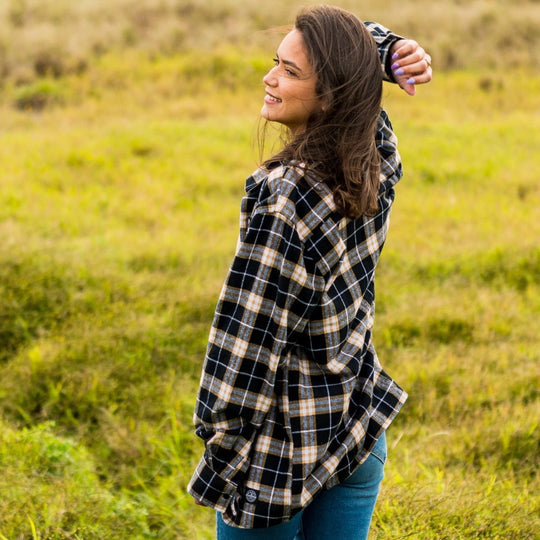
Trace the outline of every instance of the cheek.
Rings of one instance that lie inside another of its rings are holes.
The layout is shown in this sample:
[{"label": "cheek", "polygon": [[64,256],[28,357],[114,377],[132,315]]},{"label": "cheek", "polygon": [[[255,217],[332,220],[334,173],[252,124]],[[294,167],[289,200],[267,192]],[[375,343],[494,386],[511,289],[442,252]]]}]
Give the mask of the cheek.
[{"label": "cheek", "polygon": [[307,106],[305,107],[311,108],[314,103],[319,101],[319,98],[318,98],[314,88],[310,85],[304,86],[297,86],[289,92],[290,97],[302,102]]}]

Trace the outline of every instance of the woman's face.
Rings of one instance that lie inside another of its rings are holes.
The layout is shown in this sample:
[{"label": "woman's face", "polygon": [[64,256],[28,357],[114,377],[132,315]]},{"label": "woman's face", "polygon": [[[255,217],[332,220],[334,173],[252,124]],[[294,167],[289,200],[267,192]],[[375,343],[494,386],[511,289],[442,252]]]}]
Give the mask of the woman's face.
[{"label": "woman's face", "polygon": [[294,28],[283,40],[276,53],[275,66],[263,77],[266,93],[261,111],[261,115],[268,120],[279,122],[290,128],[293,133],[298,133],[304,130],[311,115],[322,108],[322,100],[317,96],[315,89],[317,78],[308,59],[303,41],[301,32]]}]

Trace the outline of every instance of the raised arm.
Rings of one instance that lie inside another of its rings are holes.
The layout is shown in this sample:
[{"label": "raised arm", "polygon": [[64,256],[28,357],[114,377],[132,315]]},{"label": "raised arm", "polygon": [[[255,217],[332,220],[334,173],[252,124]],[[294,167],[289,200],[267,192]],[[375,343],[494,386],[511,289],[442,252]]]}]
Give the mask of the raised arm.
[{"label": "raised arm", "polygon": [[415,95],[416,84],[424,84],[432,81],[431,56],[414,40],[401,37],[378,23],[372,22],[365,22],[366,26],[373,36],[377,44],[381,60],[381,65],[385,81],[396,83],[410,95]]}]

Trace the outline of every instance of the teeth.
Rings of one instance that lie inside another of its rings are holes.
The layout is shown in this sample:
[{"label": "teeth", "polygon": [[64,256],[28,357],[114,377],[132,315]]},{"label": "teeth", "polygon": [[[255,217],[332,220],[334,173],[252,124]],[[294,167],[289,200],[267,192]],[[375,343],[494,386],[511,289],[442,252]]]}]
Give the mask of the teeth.
[{"label": "teeth", "polygon": [[267,95],[269,99],[270,100],[277,103],[281,102],[281,99],[279,99],[271,95],[267,94]]}]

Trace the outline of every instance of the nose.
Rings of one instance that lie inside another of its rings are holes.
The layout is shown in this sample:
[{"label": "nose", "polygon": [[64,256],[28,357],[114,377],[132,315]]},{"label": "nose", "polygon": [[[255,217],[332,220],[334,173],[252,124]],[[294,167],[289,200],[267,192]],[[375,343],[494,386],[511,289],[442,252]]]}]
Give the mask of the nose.
[{"label": "nose", "polygon": [[277,66],[276,66],[272,68],[268,71],[268,72],[263,78],[263,83],[269,86],[275,86],[277,79],[275,75],[275,70]]}]

